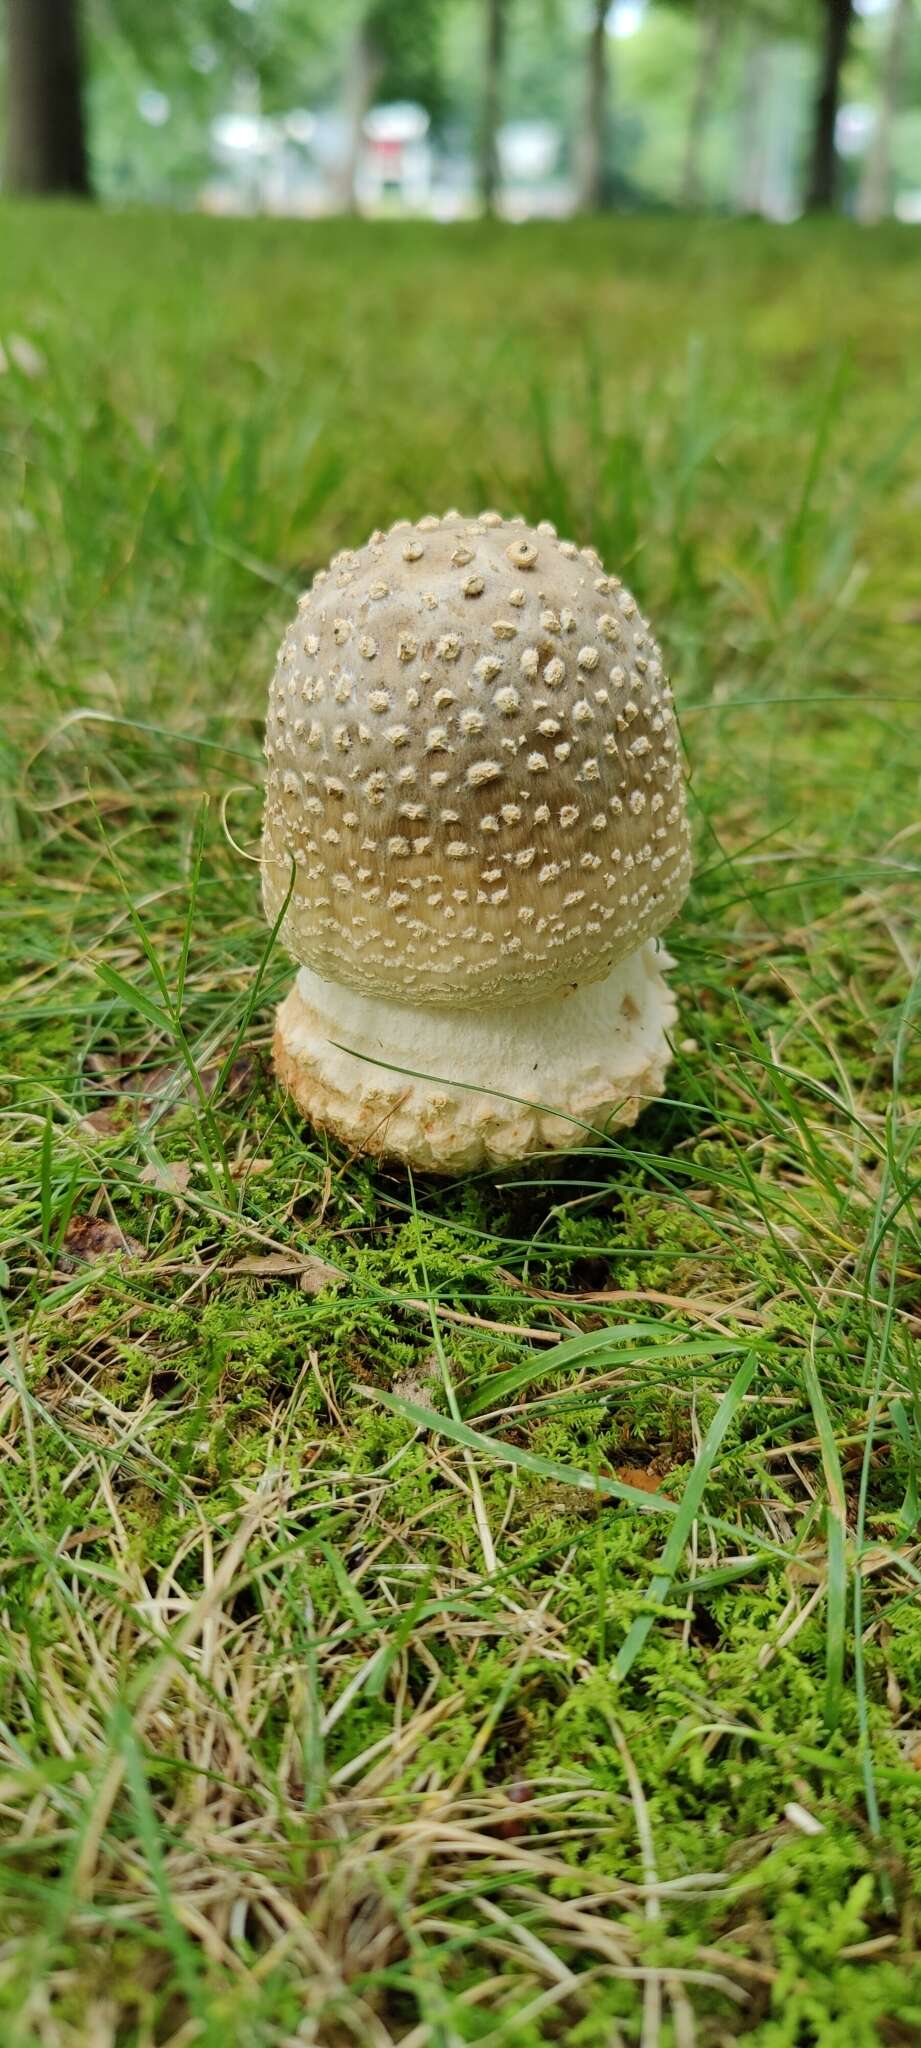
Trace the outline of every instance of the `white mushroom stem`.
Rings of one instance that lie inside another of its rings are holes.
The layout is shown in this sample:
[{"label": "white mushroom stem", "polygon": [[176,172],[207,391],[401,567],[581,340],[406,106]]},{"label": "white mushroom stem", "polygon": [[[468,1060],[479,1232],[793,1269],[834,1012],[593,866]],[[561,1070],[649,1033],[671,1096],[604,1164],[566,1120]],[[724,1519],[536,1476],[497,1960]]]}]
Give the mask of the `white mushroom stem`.
[{"label": "white mushroom stem", "polygon": [[597,982],[540,1000],[474,1010],[413,1006],[375,998],[323,979],[304,966],[278,1012],[274,1048],[277,1073],[307,1117],[354,1149],[399,1158],[421,1169],[450,1173],[503,1164],[538,1151],[572,1149],[613,1124],[632,1124],[646,1099],[660,1096],[671,1054],[668,1039],[677,1007],[661,970],[669,958],[655,941],[648,941]]}]

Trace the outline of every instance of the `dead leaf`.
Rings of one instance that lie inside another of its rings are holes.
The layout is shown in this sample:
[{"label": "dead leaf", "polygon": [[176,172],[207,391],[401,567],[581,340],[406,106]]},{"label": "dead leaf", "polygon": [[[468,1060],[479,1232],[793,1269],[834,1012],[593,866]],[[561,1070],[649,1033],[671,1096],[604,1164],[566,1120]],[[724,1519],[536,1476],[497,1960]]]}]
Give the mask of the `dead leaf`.
[{"label": "dead leaf", "polygon": [[192,1169],[188,1162],[148,1162],[139,1175],[140,1182],[165,1193],[178,1194],[186,1189],[190,1181]]},{"label": "dead leaf", "polygon": [[228,1270],[232,1274],[245,1274],[261,1278],[284,1277],[297,1277],[302,1291],[315,1296],[327,1288],[343,1284],[344,1274],[314,1254],[273,1253],[264,1255],[248,1255],[235,1262]]},{"label": "dead leaf", "polygon": [[70,1218],[61,1246],[60,1264],[67,1269],[72,1269],[82,1263],[92,1263],[111,1256],[139,1258],[144,1256],[144,1248],[137,1240],[122,1232],[117,1225],[98,1217],[77,1215]]},{"label": "dead leaf", "polygon": [[300,1273],[303,1263],[300,1256],[292,1254],[273,1253],[265,1255],[249,1255],[240,1259],[226,1270],[231,1274],[245,1274],[258,1277],[293,1276]]},{"label": "dead leaf", "polygon": [[[112,1526],[108,1525],[91,1525],[63,1537],[57,1545],[57,1554],[59,1555],[79,1549],[91,1543],[103,1541],[112,1536]],[[22,1563],[40,1561],[41,1553],[27,1550],[16,1553],[15,1558],[0,1560],[0,1575],[4,1576],[18,1569]]]},{"label": "dead leaf", "polygon": [[326,1288],[341,1285],[345,1277],[340,1271],[317,1256],[312,1254],[305,1257],[299,1283],[300,1289],[309,1295],[314,1296],[323,1292]]},{"label": "dead leaf", "polygon": [[256,1156],[235,1161],[231,1167],[231,1175],[234,1180],[240,1180],[248,1178],[253,1175],[263,1174],[271,1170],[275,1161],[269,1156]]},{"label": "dead leaf", "polygon": [[[165,1114],[172,1115],[186,1102],[198,1100],[198,1094],[191,1077],[184,1066],[162,1065],[148,1071],[138,1071],[134,1065],[127,1074],[117,1064],[93,1053],[87,1060],[87,1069],[96,1079],[97,1092],[107,1097],[81,1119],[85,1129],[104,1135],[122,1130],[131,1115],[146,1116],[164,1093],[174,1097]],[[241,1053],[232,1063],[224,1084],[224,1095],[229,1098],[239,1093],[253,1079],[257,1063],[253,1053]],[[222,1068],[218,1062],[199,1068],[199,1080],[203,1094],[209,1100],[213,1094]]]},{"label": "dead leaf", "polygon": [[439,1379],[439,1362],[436,1354],[432,1351],[423,1358],[416,1369],[398,1378],[393,1384],[392,1391],[402,1399],[417,1405],[429,1405],[432,1394],[432,1382]]},{"label": "dead leaf", "polygon": [[[529,1822],[524,1815],[514,1813],[500,1817],[497,1826],[497,1831],[500,1837],[507,1840],[518,1838],[530,1832]],[[515,1781],[506,1788],[506,1798],[513,1807],[520,1807],[533,1801],[535,1797],[535,1787],[526,1780],[520,1779]]]},{"label": "dead leaf", "polygon": [[648,1468],[625,1465],[616,1469],[616,1477],[620,1483],[648,1493],[659,1493],[661,1484],[660,1477]]},{"label": "dead leaf", "polygon": [[80,1119],[84,1128],[101,1135],[111,1134],[124,1128],[126,1117],[124,1104],[117,1101],[109,1105],[88,1113]]},{"label": "dead leaf", "polygon": [[[198,1100],[198,1092],[191,1076],[183,1065],[164,1065],[141,1077],[143,1103],[148,1108],[157,1094],[167,1090],[176,1091],[176,1107],[182,1100]],[[231,1095],[236,1093],[253,1078],[256,1064],[254,1054],[242,1053],[232,1062],[224,1086],[224,1094]],[[198,1079],[203,1093],[209,1100],[214,1093],[221,1070],[221,1063],[212,1063],[198,1068]]]}]

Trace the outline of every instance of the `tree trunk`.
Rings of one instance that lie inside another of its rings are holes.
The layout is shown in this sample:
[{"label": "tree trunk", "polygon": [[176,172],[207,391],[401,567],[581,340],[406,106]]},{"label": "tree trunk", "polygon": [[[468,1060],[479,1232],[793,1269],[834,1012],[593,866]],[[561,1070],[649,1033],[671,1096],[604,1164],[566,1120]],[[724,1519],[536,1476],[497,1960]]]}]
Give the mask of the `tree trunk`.
[{"label": "tree trunk", "polygon": [[912,0],[892,0],[886,46],[884,54],[876,126],[867,153],[857,204],[858,218],[866,224],[876,224],[891,211],[891,140],[893,123],[898,107],[908,31],[912,13]]},{"label": "tree trunk", "polygon": [[339,201],[342,211],[352,214],[358,211],[357,183],[362,151],[364,121],[372,105],[382,69],[382,60],[373,29],[373,9],[369,9],[359,23],[354,39],[347,77],[344,104],[347,135],[346,152],[339,180]]},{"label": "tree trunk", "polygon": [[759,215],[763,212],[767,161],[767,106],[772,78],[772,48],[759,35],[751,35],[744,59],[739,115],[739,152],[736,182],[736,210],[743,214]]},{"label": "tree trunk", "polygon": [[725,17],[721,6],[714,4],[705,10],[701,20],[696,71],[688,119],[681,183],[681,204],[690,211],[700,206],[702,195],[701,156],[711,110],[725,26]]},{"label": "tree trunk", "polygon": [[807,211],[813,212],[833,210],[836,201],[838,181],[838,161],[835,143],[835,129],[840,100],[842,70],[846,56],[854,9],[853,0],[823,0],[823,41],[818,92],[815,103],[811,164],[806,200]]},{"label": "tree trunk", "polygon": [[606,17],[609,10],[609,0],[594,0],[588,41],[584,121],[578,154],[578,206],[585,211],[598,211],[604,206],[606,160],[608,71],[607,66]]},{"label": "tree trunk", "polygon": [[505,0],[486,0],[486,22],[480,143],[479,182],[482,202],[487,214],[495,211],[500,182],[498,135],[501,118],[501,94],[505,39]]},{"label": "tree trunk", "polygon": [[82,99],[82,60],[77,0],[7,0],[7,122],[5,184],[8,191],[23,194],[65,193],[88,197],[89,181]]}]

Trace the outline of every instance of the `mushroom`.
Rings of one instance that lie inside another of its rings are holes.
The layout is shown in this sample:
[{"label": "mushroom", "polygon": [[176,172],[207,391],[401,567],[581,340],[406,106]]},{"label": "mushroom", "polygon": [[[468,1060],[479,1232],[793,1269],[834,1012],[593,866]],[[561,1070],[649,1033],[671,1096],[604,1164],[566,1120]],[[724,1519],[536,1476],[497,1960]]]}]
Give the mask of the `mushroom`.
[{"label": "mushroom", "polygon": [[307,1117],[351,1146],[447,1174],[512,1161],[538,1150],[575,1148],[612,1123],[630,1123],[663,1085],[676,1009],[655,943],[687,893],[690,853],[678,732],[659,650],[632,596],[593,551],[559,539],[552,524],[452,512],[375,532],[365,547],[338,553],[303,596],[281,647],[268,705],[263,905],[300,970],[276,1017],[276,1072]]}]

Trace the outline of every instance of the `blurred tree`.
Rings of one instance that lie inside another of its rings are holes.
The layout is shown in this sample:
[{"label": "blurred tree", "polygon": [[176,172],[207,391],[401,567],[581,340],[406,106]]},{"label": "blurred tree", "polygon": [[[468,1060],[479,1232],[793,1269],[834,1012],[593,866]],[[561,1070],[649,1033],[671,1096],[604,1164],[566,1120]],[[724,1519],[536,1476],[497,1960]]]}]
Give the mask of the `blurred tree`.
[{"label": "blurred tree", "polygon": [[506,0],[485,0],[485,22],[479,150],[479,184],[482,203],[488,213],[494,212],[500,183],[498,135],[501,122],[502,80],[506,35]]},{"label": "blurred tree", "polygon": [[854,15],[854,0],[820,0],[821,16],[821,51],[818,89],[814,105],[814,121],[809,175],[806,196],[806,207],[809,212],[833,210],[837,199],[839,163],[835,139],[837,118],[841,95],[841,81]]},{"label": "blurred tree", "polygon": [[352,213],[357,210],[357,178],[360,164],[364,121],[373,103],[385,62],[381,36],[383,8],[373,4],[360,17],[354,31],[346,74],[343,104],[346,126],[346,147],[341,171],[339,199],[344,211]]},{"label": "blurred tree", "polygon": [[78,0],[7,0],[7,108],[5,176],[6,189],[19,193],[66,193],[88,197],[89,179],[83,112],[83,69]]},{"label": "blurred tree", "polygon": [[745,43],[741,72],[738,111],[739,143],[735,191],[735,209],[745,215],[761,214],[765,210],[767,157],[766,150],[772,82],[772,41],[759,20],[751,24]]},{"label": "blurred tree", "polygon": [[442,53],[445,0],[377,0],[371,11],[375,18],[377,42],[382,62],[379,86],[380,96],[384,101],[411,100],[424,106],[434,120],[442,111],[444,100]]},{"label": "blurred tree", "polygon": [[727,7],[727,24],[739,29],[738,43],[736,148],[731,200],[738,212],[788,218],[798,209],[798,190],[794,190],[794,169],[808,140],[799,133],[806,109],[805,69],[812,59],[812,31],[816,26],[815,0],[811,18],[804,18],[802,0],[746,0],[742,8]]},{"label": "blurred tree", "polygon": [[215,118],[241,102],[258,103],[264,94],[272,104],[286,109],[317,44],[315,0],[267,0],[251,12],[216,0],[108,0],[83,0],[87,33],[92,160],[98,185],[103,194],[122,200],[140,198],[162,204],[180,203],[199,190],[213,169],[210,129]]},{"label": "blurred tree", "polygon": [[[497,130],[506,124],[540,122],[557,131],[562,163],[573,156],[584,118],[585,78],[584,4],[577,0],[513,0],[502,0],[505,31],[502,39],[494,118]],[[444,7],[444,71],[446,110],[443,134],[456,171],[463,180],[467,143],[472,139],[475,155],[474,169],[477,192],[482,199],[484,181],[484,144],[483,95],[487,0],[458,0],[458,4]],[[500,167],[494,156],[494,178]]]},{"label": "blurred tree", "polygon": [[587,42],[584,119],[577,146],[577,203],[582,210],[597,211],[605,204],[606,191],[608,104],[607,21],[610,0],[592,0]]},{"label": "blurred tree", "polygon": [[866,224],[876,224],[891,211],[892,190],[892,132],[898,110],[906,63],[908,38],[914,9],[912,0],[891,0],[882,65],[875,127],[866,156],[857,202],[858,217]]},{"label": "blurred tree", "polygon": [[375,100],[408,99],[421,103],[432,116],[438,113],[443,96],[440,59],[441,7],[438,0],[372,0],[361,11],[354,30],[347,69],[344,99],[348,141],[341,182],[342,203],[348,212],[356,210],[356,179],[360,161],[363,122]]},{"label": "blurred tree", "polygon": [[321,53],[334,48],[338,54],[357,7],[343,8],[333,28],[323,0],[259,0],[259,4],[228,4],[228,0],[158,0],[154,8],[145,0],[85,0],[90,28],[95,31],[95,61],[103,66],[108,53],[117,64],[119,51],[130,51],[150,82],[168,91],[182,83],[186,91],[195,91],[195,79],[216,81],[209,91],[224,94],[233,75],[251,76],[270,105],[289,108],[298,97],[305,72]]},{"label": "blurred tree", "polygon": [[680,198],[683,206],[691,210],[700,206],[703,195],[702,156],[711,110],[718,82],[720,61],[726,32],[732,12],[730,0],[705,0],[697,9],[699,20],[697,57],[686,128]]},{"label": "blurred tree", "polygon": [[772,45],[778,39],[796,36],[800,31],[800,15],[796,0],[667,0],[670,7],[696,22],[696,45],[685,129],[679,193],[680,204],[692,211],[705,201],[703,159],[727,44],[741,32],[744,46],[739,70],[741,151],[737,177],[736,202],[742,212],[761,212],[764,192],[764,135],[766,106],[772,83]]}]

